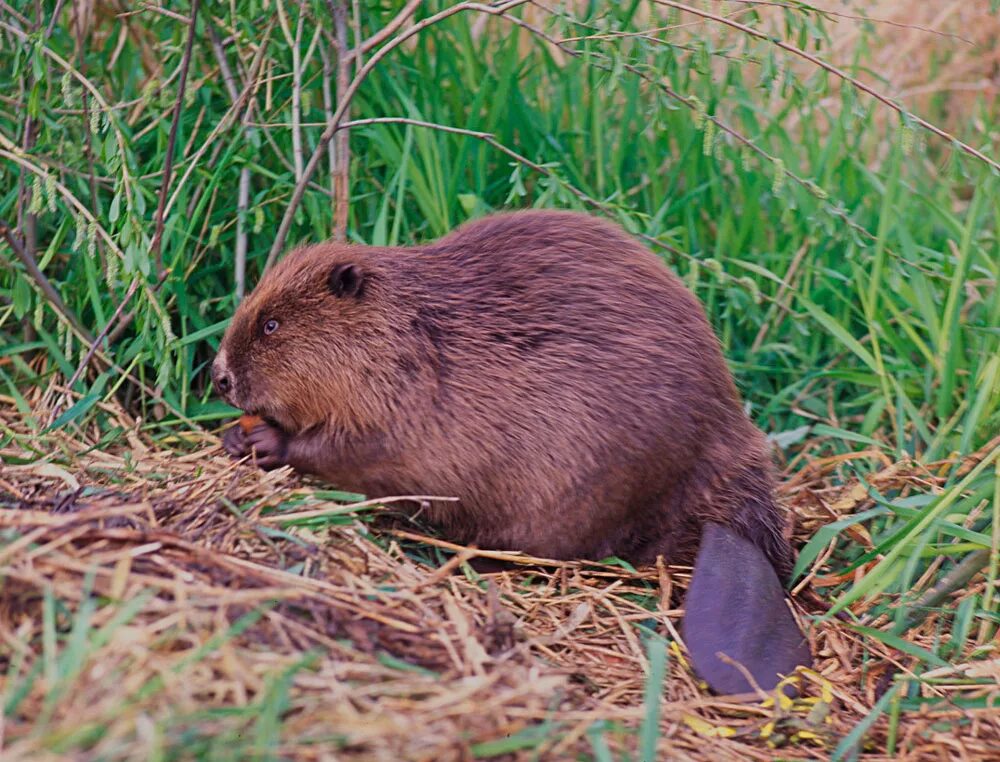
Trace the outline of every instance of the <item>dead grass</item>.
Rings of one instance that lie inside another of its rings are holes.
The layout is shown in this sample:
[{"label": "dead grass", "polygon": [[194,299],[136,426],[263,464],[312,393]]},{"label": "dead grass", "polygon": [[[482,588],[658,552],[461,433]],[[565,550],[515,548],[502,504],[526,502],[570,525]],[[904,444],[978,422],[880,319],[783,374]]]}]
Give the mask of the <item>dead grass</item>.
[{"label": "dead grass", "polygon": [[[0,693],[11,712],[3,719],[0,747],[4,759],[47,759],[63,753],[86,759],[190,758],[211,743],[225,743],[236,758],[447,760],[497,756],[513,759],[592,758],[605,745],[616,754],[637,748],[636,732],[646,715],[644,692],[649,666],[645,635],[653,630],[670,641],[657,744],[659,758],[700,760],[821,759],[865,717],[893,681],[906,683],[911,658],[835,619],[809,624],[817,671],[803,675],[806,697],[790,705],[746,704],[705,694],[688,667],[677,628],[688,569],[667,567],[630,570],[591,564],[541,562],[482,578],[459,564],[472,554],[464,550],[445,564],[449,544],[385,522],[386,509],[345,512],[321,489],[284,472],[267,475],[227,459],[211,437],[185,442],[186,454],[152,442],[120,411],[114,411],[129,433],[130,447],[98,448],[94,432],[50,433],[42,440],[52,456],[39,459],[12,443],[0,452],[0,576]],[[955,665],[952,682],[912,684],[913,695],[939,699],[935,709],[900,714],[897,728],[881,712],[866,737],[864,759],[883,759],[890,731],[905,759],[987,759],[1000,745],[998,714],[961,707],[962,700],[997,692],[1000,676],[980,663],[977,681]],[[799,544],[822,524],[865,508],[868,493],[855,484],[835,485],[842,458],[815,459],[784,484],[784,497],[796,515]],[[933,489],[934,469],[890,463],[873,480],[879,488]],[[805,623],[821,613],[829,579],[811,577],[814,586],[798,593],[795,607]],[[25,443],[31,432],[5,400],[2,427]],[[907,641],[931,649],[937,632],[934,615]],[[326,511],[289,527],[280,512]],[[960,736],[940,728],[963,727]]]}]

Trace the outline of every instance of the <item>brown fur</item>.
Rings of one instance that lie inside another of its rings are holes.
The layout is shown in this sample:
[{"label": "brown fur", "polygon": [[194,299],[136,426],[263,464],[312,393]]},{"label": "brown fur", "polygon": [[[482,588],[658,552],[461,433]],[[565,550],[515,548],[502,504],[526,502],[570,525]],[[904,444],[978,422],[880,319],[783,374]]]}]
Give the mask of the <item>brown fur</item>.
[{"label": "brown fur", "polygon": [[[326,243],[290,252],[241,305],[223,341],[214,373],[227,378],[229,402],[272,423],[270,439],[260,438],[253,444],[274,451],[272,464],[284,463],[370,496],[417,494],[458,497],[460,502],[433,502],[428,513],[449,538],[490,548],[513,549],[555,558],[620,556],[642,564],[662,553],[668,561],[692,562],[705,520],[729,525],[764,551],[782,577],[790,570],[790,550],[782,535],[783,520],[772,498],[773,479],[765,439],[746,417],[718,344],[699,302],[657,258],[614,225],[576,213],[532,211],[497,215],[470,223],[426,246],[390,249]],[[328,287],[328,275],[336,264],[352,264],[361,272],[360,293],[336,297]],[[278,329],[266,336],[261,328],[268,319],[278,320]]]}]

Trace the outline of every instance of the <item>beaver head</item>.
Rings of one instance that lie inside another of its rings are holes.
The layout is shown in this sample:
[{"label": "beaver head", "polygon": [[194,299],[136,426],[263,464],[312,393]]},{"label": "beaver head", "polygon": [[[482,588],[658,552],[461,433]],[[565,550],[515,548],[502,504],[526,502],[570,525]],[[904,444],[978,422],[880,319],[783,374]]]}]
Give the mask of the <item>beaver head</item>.
[{"label": "beaver head", "polygon": [[379,369],[392,355],[392,329],[384,307],[386,270],[375,248],[322,244],[294,250],[265,276],[237,310],[225,334],[211,372],[215,388],[229,404],[273,422],[291,434],[327,422],[352,430],[384,417],[387,386],[378,384]]}]

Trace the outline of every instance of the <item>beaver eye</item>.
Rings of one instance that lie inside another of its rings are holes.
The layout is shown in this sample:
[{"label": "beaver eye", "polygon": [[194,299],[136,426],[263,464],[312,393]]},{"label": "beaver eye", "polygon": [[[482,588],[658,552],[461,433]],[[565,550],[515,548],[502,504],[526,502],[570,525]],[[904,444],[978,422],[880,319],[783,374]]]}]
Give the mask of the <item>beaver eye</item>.
[{"label": "beaver eye", "polygon": [[272,319],[268,319],[263,325],[263,332],[265,335],[269,335],[276,331],[279,325],[278,321]]}]

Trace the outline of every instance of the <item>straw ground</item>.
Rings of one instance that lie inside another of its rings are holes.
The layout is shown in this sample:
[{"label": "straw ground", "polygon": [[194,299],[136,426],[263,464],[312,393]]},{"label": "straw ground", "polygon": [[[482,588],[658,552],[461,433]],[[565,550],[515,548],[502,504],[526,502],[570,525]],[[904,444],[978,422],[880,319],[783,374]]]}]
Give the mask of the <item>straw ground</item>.
[{"label": "straw ground", "polygon": [[[806,625],[817,659],[815,671],[799,675],[806,697],[790,703],[745,704],[707,694],[689,669],[678,627],[688,568],[554,562],[508,554],[480,554],[517,562],[516,570],[480,576],[465,564],[476,552],[437,539],[423,527],[392,517],[391,505],[357,504],[284,471],[267,474],[227,458],[213,437],[192,435],[168,448],[139,435],[136,421],[112,408],[129,444],[106,447],[87,431],[51,432],[35,444],[56,454],[43,460],[9,444],[0,454],[6,464],[0,477],[0,573],[5,583],[0,613],[4,759],[49,759],[64,753],[83,759],[265,758],[409,760],[615,758],[725,759],[828,758],[833,750],[879,760],[902,748],[907,759],[987,759],[1000,745],[996,708],[976,708],[977,700],[996,695],[1000,663],[963,660],[981,644],[970,642],[955,661],[911,684],[909,667],[941,639],[936,612],[895,642],[867,636],[868,628],[887,635],[893,621],[884,615],[862,625],[871,603],[855,603],[846,618],[824,617],[823,589],[840,582],[808,572],[796,595],[796,613]],[[937,491],[952,464],[883,463],[864,484],[838,482],[837,469],[852,459],[880,460],[873,450],[813,460],[782,486],[782,499],[794,515],[799,546],[826,525],[870,508],[873,493],[922,494]],[[950,609],[982,591],[981,581],[948,596]],[[3,430],[27,437],[22,417],[6,412]],[[989,447],[959,464],[964,473],[983,463]],[[855,528],[856,542],[871,545],[862,527]],[[922,711],[907,706],[923,696]]]}]

